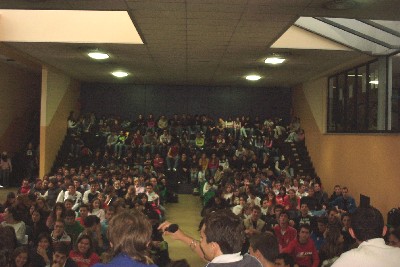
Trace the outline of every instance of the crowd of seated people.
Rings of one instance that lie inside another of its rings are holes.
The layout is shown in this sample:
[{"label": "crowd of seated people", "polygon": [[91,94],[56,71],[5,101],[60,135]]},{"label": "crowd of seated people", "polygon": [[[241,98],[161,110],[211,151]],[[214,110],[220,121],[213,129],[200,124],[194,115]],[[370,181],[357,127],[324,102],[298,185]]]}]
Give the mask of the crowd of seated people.
[{"label": "crowd of seated people", "polygon": [[[354,200],[349,194],[348,188],[338,186],[330,198],[323,190],[319,177],[305,177],[294,173],[290,155],[285,154],[285,142],[301,142],[305,138],[297,117],[286,128],[281,119],[267,119],[240,117],[214,120],[208,116],[173,115],[169,120],[165,115],[156,120],[151,113],[145,118],[141,115],[134,121],[125,120],[115,117],[97,119],[94,114],[85,115],[76,121],[72,113],[68,120],[69,154],[57,171],[32,182],[28,179],[24,179],[17,195],[11,192],[2,208],[4,212],[1,217],[1,231],[15,234],[9,238],[17,240],[3,245],[16,252],[9,266],[49,266],[63,250],[60,246],[68,249],[67,257],[78,266],[91,266],[97,262],[109,260],[107,228],[111,218],[125,209],[139,209],[150,219],[154,230],[151,247],[154,263],[164,267],[169,261],[167,247],[156,228],[165,218],[165,202],[177,202],[177,197],[169,185],[175,182],[193,184],[195,194],[200,195],[203,204],[202,215],[218,209],[230,209],[236,214],[243,218],[247,237],[266,231],[272,232],[278,240],[280,252],[292,255],[299,265],[316,266],[324,260],[330,260],[353,245],[354,241],[348,232],[350,224],[349,216],[356,206]],[[297,249],[305,245],[311,251],[303,251],[309,256],[297,260]],[[328,242],[338,243],[342,249],[331,252]],[[16,258],[22,253],[26,254],[26,260],[17,264]],[[333,234],[339,228],[339,237]]]}]

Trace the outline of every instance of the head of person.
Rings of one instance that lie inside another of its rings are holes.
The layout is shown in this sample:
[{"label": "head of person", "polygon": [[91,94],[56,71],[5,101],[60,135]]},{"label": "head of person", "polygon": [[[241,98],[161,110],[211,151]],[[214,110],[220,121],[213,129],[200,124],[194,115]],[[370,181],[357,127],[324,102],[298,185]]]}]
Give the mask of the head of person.
[{"label": "head of person", "polygon": [[23,267],[28,266],[29,261],[28,257],[29,255],[29,251],[28,247],[24,246],[20,246],[15,249],[12,254],[12,262],[11,266],[19,267]]},{"label": "head of person", "polygon": [[258,221],[256,220],[260,219],[261,213],[261,208],[258,206],[256,205],[252,207],[252,212],[251,219],[254,221]]},{"label": "head of person", "polygon": [[293,257],[286,253],[282,253],[278,255],[275,260],[275,266],[286,267],[293,267],[295,263]]},{"label": "head of person", "polygon": [[278,256],[279,252],[279,246],[278,242],[276,238],[272,233],[266,232],[264,233],[256,234],[251,236],[249,241],[250,243],[249,253],[253,256],[260,260],[261,262],[266,261],[272,263],[273,263],[276,257]]},{"label": "head of person", "polygon": [[393,229],[390,233],[388,240],[388,244],[391,246],[395,247],[399,247],[400,249],[400,227],[396,227],[398,228]]},{"label": "head of person", "polygon": [[229,210],[219,210],[209,214],[205,217],[203,226],[201,227],[200,236],[201,236],[200,247],[204,254],[205,259],[210,260],[210,261],[216,257],[223,254],[231,254],[240,252],[245,239],[244,228],[241,218],[233,213]]},{"label": "head of person", "polygon": [[341,223],[342,227],[346,229],[347,231],[351,226],[351,219],[350,214],[346,213],[341,216]]},{"label": "head of person", "polygon": [[343,198],[345,199],[349,198],[350,194],[349,196],[349,191],[347,187],[343,187],[341,191]]},{"label": "head of person", "polygon": [[60,236],[64,233],[65,225],[64,221],[60,219],[56,220],[56,221],[54,225],[53,236],[59,237]]},{"label": "head of person", "polygon": [[317,226],[318,230],[320,233],[324,233],[326,231],[328,223],[328,218],[326,216],[322,216],[317,218]]},{"label": "head of person", "polygon": [[49,249],[52,245],[52,241],[51,237],[48,233],[44,232],[43,232],[38,235],[36,246],[45,250]]},{"label": "head of person", "polygon": [[84,220],[84,224],[85,228],[90,230],[95,231],[99,226],[100,228],[100,218],[95,215],[88,215]]},{"label": "head of person", "polygon": [[147,254],[148,245],[151,240],[152,228],[150,222],[143,213],[135,209],[126,210],[112,217],[107,230],[107,236],[112,248],[114,255],[123,253],[140,262],[144,263],[148,263],[149,261]]},{"label": "head of person", "polygon": [[300,227],[298,236],[298,240],[300,244],[304,244],[308,242],[310,236],[311,228],[310,230],[310,225],[306,224],[301,224]]},{"label": "head of person", "polygon": [[288,225],[289,221],[289,217],[286,211],[281,211],[280,215],[279,216],[279,224],[280,226],[284,225]]},{"label": "head of person", "polygon": [[64,266],[66,262],[68,257],[69,251],[68,245],[62,242],[58,242],[54,247],[53,256],[53,264],[57,264],[57,266]]},{"label": "head of person", "polygon": [[334,191],[335,195],[339,196],[341,193],[342,192],[341,187],[340,185],[335,185],[334,187]]},{"label": "head of person", "polygon": [[87,217],[89,212],[89,208],[88,205],[84,204],[82,204],[79,209],[80,217],[85,218]]},{"label": "head of person", "polygon": [[371,206],[366,207],[358,207],[355,211],[351,216],[351,223],[350,234],[359,242],[361,242],[376,238],[381,238],[385,234],[387,229],[384,223],[383,217],[379,210]]},{"label": "head of person", "polygon": [[74,251],[81,254],[82,255],[86,258],[89,258],[93,251],[93,245],[91,237],[89,235],[83,234],[84,235],[80,235],[77,240],[74,247]]}]

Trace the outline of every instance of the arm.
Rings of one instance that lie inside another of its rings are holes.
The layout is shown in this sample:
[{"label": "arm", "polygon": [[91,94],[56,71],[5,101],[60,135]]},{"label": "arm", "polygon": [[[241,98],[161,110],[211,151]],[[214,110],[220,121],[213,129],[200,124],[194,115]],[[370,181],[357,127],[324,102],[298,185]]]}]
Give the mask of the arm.
[{"label": "arm", "polygon": [[89,202],[88,196],[90,191],[86,191],[85,193],[84,191],[83,199],[84,200],[82,200],[84,204],[88,204]]},{"label": "arm", "polygon": [[200,247],[200,242],[197,240],[184,233],[182,230],[178,229],[175,233],[170,233],[172,232],[165,231],[171,224],[171,223],[167,221],[163,223],[158,227],[159,230],[163,230],[165,235],[168,235],[172,237],[172,239],[179,240],[190,247],[192,251],[194,251],[199,257],[205,261],[207,261],[203,252]]},{"label": "arm", "polygon": [[312,262],[312,267],[318,267],[320,262],[320,260],[318,252],[316,249],[317,248],[313,245],[312,259],[313,263]]},{"label": "arm", "polygon": [[58,195],[56,202],[59,203],[59,202],[62,203],[64,202],[64,192],[62,189]]}]

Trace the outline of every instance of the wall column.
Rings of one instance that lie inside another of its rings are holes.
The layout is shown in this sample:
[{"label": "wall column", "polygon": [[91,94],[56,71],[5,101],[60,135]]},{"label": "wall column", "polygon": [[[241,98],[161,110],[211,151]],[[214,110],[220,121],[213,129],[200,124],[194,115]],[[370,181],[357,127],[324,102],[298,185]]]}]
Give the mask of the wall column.
[{"label": "wall column", "polygon": [[40,152],[39,177],[42,177],[50,171],[67,132],[67,119],[70,111],[74,111],[75,114],[79,114],[80,83],[63,74],[58,72],[47,67],[43,67],[42,74],[41,114],[40,125]]}]

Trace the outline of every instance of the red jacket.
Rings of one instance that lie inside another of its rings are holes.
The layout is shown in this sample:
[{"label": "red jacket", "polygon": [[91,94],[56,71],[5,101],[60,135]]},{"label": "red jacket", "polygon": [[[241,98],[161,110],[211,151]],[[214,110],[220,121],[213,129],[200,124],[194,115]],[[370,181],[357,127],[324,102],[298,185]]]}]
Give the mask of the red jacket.
[{"label": "red jacket", "polygon": [[291,241],[287,247],[283,249],[282,253],[287,253],[291,255],[295,260],[295,263],[301,266],[314,267],[318,267],[320,262],[318,253],[314,244],[313,240],[309,238],[306,244],[300,244],[297,238],[296,239]]},{"label": "red jacket", "polygon": [[277,224],[274,228],[275,235],[277,238],[279,245],[279,249],[281,253],[282,249],[286,248],[292,240],[296,240],[297,234],[297,230],[292,227],[288,226],[284,234],[282,234],[281,229],[282,228],[278,225]]}]

